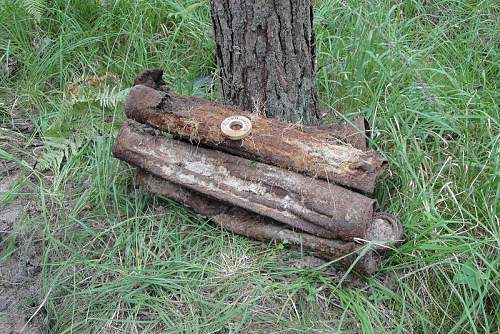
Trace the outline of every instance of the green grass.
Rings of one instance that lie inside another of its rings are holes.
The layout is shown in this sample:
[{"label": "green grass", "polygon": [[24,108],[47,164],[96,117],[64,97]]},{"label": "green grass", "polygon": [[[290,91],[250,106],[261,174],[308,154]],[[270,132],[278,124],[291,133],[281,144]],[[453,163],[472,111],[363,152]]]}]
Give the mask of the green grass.
[{"label": "green grass", "polygon": [[375,130],[372,146],[389,159],[390,168],[378,185],[376,195],[383,207],[403,219],[406,243],[385,257],[382,271],[358,284],[338,284],[339,277],[317,269],[289,269],[282,260],[286,251],[229,234],[174,203],[131,190],[133,169],[111,157],[112,140],[123,119],[123,100],[135,75],[145,68],[164,68],[167,82],[176,92],[219,98],[216,80],[201,88],[196,83],[199,76],[212,76],[215,69],[214,47],[206,2],[191,0],[120,1],[0,0],[0,118],[5,127],[22,117],[31,119],[36,129],[30,140],[40,140],[47,149],[36,170],[30,170],[31,148],[17,147],[18,157],[11,156],[13,143],[0,143],[0,158],[14,159],[32,175],[33,195],[40,207],[40,216],[26,221],[44,243],[43,266],[43,294],[48,296],[45,304],[47,333],[93,332],[237,332],[492,333],[498,331],[499,317],[499,167],[500,163],[499,66],[500,7],[496,1],[437,0],[433,1],[315,1],[318,65],[317,82],[323,107],[343,119],[364,115]]}]

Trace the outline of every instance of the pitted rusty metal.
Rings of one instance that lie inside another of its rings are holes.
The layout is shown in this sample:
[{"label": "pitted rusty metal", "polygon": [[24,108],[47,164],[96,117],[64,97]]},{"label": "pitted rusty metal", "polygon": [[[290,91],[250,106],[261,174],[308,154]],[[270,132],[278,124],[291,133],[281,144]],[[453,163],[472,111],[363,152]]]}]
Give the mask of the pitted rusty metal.
[{"label": "pitted rusty metal", "polygon": [[348,268],[353,264],[356,270],[369,274],[373,273],[377,270],[379,263],[378,257],[372,250],[366,251],[360,260],[359,257],[362,246],[353,242],[326,239],[298,231],[291,230],[271,219],[219,201],[181,186],[157,177],[143,170],[139,169],[137,173],[136,182],[149,192],[167,197],[193,209],[196,213],[209,218],[214,222],[234,233],[265,242],[284,242],[299,249],[308,251],[317,256],[329,260],[338,260],[343,267]]},{"label": "pitted rusty metal", "polygon": [[271,218],[282,223],[321,237],[351,241],[355,238],[364,238],[367,225],[372,219],[376,201],[361,194],[319,179],[311,178],[295,172],[214,150],[198,147],[170,138],[154,135],[145,125],[129,120],[122,126],[112,151],[115,156],[161,178],[216,199]]},{"label": "pitted rusty metal", "polygon": [[[354,263],[358,269],[369,273],[374,271],[377,265],[375,251],[379,252],[398,244],[402,238],[402,227],[400,221],[390,214],[378,212],[378,202],[360,193],[372,193],[377,178],[385,168],[386,160],[375,152],[367,150],[367,122],[361,118],[356,120],[353,125],[335,124],[324,127],[308,127],[296,126],[265,118],[228,106],[193,97],[179,95],[169,92],[164,85],[161,69],[143,72],[135,81],[124,109],[130,119],[122,126],[112,150],[115,156],[139,168],[137,179],[148,191],[166,196],[190,207],[233,232],[263,241],[276,240],[288,240],[328,259],[343,258],[341,262],[349,265]],[[221,122],[236,115],[247,117],[251,122],[253,130],[240,140],[230,140],[221,130]],[[360,261],[357,257],[360,245],[355,242],[369,241],[371,248]],[[163,136],[162,130],[173,134],[174,138]]]},{"label": "pitted rusty metal", "polygon": [[[324,128],[294,126],[272,119],[263,118],[236,108],[194,97],[184,96],[165,91],[160,84],[154,84],[155,80],[161,82],[161,76],[155,75],[136,80],[137,85],[133,87],[127,100],[125,110],[128,117],[137,121],[171,133],[185,140],[197,142],[212,148],[299,172],[367,193],[373,193],[376,180],[385,168],[386,160],[374,151],[366,151],[365,125],[362,120],[356,123],[364,128],[356,129],[349,125],[335,125]],[[252,132],[244,139],[236,141],[226,138],[220,130],[220,125],[225,118],[241,114],[252,121]]]}]

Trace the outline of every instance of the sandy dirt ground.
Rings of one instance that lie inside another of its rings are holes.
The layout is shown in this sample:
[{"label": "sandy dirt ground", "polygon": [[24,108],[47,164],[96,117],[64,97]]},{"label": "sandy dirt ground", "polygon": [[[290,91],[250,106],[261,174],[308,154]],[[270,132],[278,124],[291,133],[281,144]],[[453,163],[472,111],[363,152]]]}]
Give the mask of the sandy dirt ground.
[{"label": "sandy dirt ground", "polygon": [[[42,241],[30,226],[29,221],[37,216],[37,206],[36,197],[32,196],[33,192],[26,181],[27,175],[16,163],[0,159],[0,333],[4,334],[17,333],[42,333],[44,314],[43,307],[39,308],[43,299],[41,288],[41,270],[40,261],[42,254]],[[0,148],[12,154],[17,150],[13,149],[18,142],[16,140],[10,141],[4,136],[0,143]]]}]

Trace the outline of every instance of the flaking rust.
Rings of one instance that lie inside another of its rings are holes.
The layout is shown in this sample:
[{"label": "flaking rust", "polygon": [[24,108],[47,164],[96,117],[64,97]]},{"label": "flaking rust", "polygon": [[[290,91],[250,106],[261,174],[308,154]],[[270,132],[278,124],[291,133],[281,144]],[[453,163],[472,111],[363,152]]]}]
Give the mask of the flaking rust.
[{"label": "flaking rust", "polygon": [[[194,97],[178,95],[165,89],[161,77],[161,71],[150,71],[144,73],[136,79],[126,103],[125,110],[128,117],[144,124],[148,124],[160,130],[168,132],[188,141],[202,144],[211,148],[291,170],[370,194],[373,192],[376,180],[385,168],[386,160],[375,152],[366,150],[366,129],[364,120],[355,121],[358,128],[348,125],[334,125],[322,128],[296,126],[266,118],[229,106]],[[234,141],[224,137],[220,130],[220,125],[225,118],[240,115],[252,119],[252,132],[242,140]]]},{"label": "flaking rust", "polygon": [[[147,70],[136,78],[125,107],[128,118],[120,130],[113,147],[113,155],[138,168],[136,181],[149,192],[166,196],[186,206],[232,232],[263,241],[287,242],[326,259],[336,259],[345,266],[350,266],[367,273],[375,272],[378,262],[377,253],[399,243],[402,237],[402,226],[397,218],[389,214],[380,212],[376,201],[366,195],[373,192],[376,180],[385,168],[386,160],[367,148],[368,127],[365,119],[359,118],[352,124],[335,124],[324,127],[304,127],[287,124],[228,106],[193,97],[179,95],[168,91],[163,82],[161,70]],[[235,116],[251,119],[251,130],[241,137],[223,135],[220,123]]]},{"label": "flaking rust", "polygon": [[113,155],[158,177],[214,199],[272,219],[283,224],[323,238],[351,241],[358,239],[380,240],[379,235],[389,235],[389,240],[394,241],[399,237],[390,224],[387,228],[377,223],[383,228],[374,228],[376,201],[363,195],[319,179],[311,178],[295,172],[214,150],[199,147],[163,136],[148,126],[140,124],[129,119],[120,130],[113,148]]},{"label": "flaking rust", "polygon": [[143,187],[146,191],[167,197],[190,208],[197,213],[208,218],[215,223],[234,233],[265,242],[273,241],[279,243],[285,242],[290,245],[310,252],[316,256],[329,260],[338,260],[343,267],[347,268],[354,264],[356,270],[369,274],[375,272],[378,266],[378,256],[373,250],[363,251],[363,246],[355,243],[328,239],[311,235],[306,233],[291,230],[271,219],[224,203],[199,193],[190,190],[182,186],[154,176],[143,170],[139,169],[136,178],[137,184]]}]

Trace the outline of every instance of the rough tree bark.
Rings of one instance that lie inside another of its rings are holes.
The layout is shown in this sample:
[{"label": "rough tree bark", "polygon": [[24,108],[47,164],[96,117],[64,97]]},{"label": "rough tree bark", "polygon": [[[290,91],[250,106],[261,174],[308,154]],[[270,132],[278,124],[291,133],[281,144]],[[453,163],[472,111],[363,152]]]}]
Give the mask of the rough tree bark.
[{"label": "rough tree bark", "polygon": [[221,72],[223,95],[225,100],[243,109],[293,123],[316,124],[318,120],[319,108],[314,82],[314,33],[312,25],[313,12],[311,0],[210,0],[210,6],[215,36],[217,61]]}]

